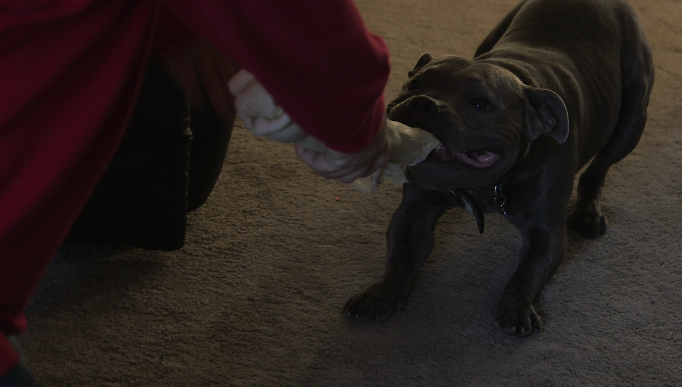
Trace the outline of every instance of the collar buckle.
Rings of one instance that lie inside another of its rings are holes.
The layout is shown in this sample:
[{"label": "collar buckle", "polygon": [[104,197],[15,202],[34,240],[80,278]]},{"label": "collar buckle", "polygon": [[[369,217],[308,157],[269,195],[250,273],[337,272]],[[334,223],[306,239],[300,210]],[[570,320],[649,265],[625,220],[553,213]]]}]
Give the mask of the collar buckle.
[{"label": "collar buckle", "polygon": [[495,192],[495,196],[493,201],[495,206],[499,207],[503,215],[508,215],[508,214],[505,207],[506,201],[506,197],[502,194],[502,190],[500,185],[501,184],[497,183],[494,188]]}]

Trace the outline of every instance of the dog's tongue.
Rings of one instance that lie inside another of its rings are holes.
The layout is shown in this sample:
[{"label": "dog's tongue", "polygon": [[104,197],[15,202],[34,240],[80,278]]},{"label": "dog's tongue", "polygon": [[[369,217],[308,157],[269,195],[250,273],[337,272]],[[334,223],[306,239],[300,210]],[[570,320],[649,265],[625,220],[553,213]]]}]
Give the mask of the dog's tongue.
[{"label": "dog's tongue", "polygon": [[457,151],[453,152],[455,157],[460,160],[468,164],[473,166],[482,168],[490,166],[494,164],[500,157],[500,155],[489,151],[483,150],[466,151]]},{"label": "dog's tongue", "polygon": [[467,156],[472,159],[480,163],[488,163],[494,160],[493,159],[497,160],[495,159],[497,155],[491,152],[487,151],[473,151],[467,153]]}]

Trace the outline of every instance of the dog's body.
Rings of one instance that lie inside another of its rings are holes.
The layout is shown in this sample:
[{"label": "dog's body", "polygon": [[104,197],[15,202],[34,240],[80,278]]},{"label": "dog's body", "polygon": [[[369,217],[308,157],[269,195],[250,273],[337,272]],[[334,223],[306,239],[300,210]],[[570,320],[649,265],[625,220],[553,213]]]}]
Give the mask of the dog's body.
[{"label": "dog's body", "polygon": [[[539,331],[540,319],[533,307],[533,301],[561,263],[566,253],[566,224],[585,237],[595,238],[606,232],[606,218],[601,214],[600,195],[608,168],[630,153],[639,141],[646,121],[646,110],[653,81],[653,68],[650,50],[634,11],[621,0],[527,0],[520,4],[496,26],[479,47],[473,60],[450,56],[434,59],[426,53],[419,60],[400,94],[387,108],[389,118],[433,133],[445,145],[432,153],[424,162],[407,168],[409,183],[404,185],[402,202],[394,214],[387,232],[388,245],[386,270],[381,280],[349,300],[344,311],[357,320],[385,319],[389,317],[409,293],[411,281],[431,253],[436,222],[445,211],[454,207],[469,207],[475,212],[482,232],[482,216],[479,211],[501,213],[519,228],[523,236],[519,267],[505,288],[495,313],[499,325],[510,334],[524,335]],[[592,158],[591,164],[579,180],[577,200],[569,216],[568,209],[575,174]]]}]

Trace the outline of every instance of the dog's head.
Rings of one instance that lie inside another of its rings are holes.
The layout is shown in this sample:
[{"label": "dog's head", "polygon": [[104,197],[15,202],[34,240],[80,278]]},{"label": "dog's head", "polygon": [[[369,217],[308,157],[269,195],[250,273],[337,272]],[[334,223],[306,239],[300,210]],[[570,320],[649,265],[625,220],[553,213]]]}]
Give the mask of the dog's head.
[{"label": "dog's head", "polygon": [[524,156],[531,142],[542,136],[552,136],[559,144],[567,140],[569,130],[567,110],[561,98],[550,90],[533,88],[523,84],[514,74],[495,65],[475,62],[459,57],[447,56],[434,59],[428,54],[423,54],[412,71],[400,94],[387,106],[387,114],[390,119],[431,132],[445,145],[433,151],[425,161],[408,168],[417,181],[428,188],[439,190],[450,190],[492,184],[496,182]]}]

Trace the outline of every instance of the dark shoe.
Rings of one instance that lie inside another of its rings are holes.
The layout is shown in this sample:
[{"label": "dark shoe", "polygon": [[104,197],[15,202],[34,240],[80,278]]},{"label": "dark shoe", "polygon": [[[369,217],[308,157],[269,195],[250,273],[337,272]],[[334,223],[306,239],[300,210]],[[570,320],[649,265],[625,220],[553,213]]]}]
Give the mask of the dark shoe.
[{"label": "dark shoe", "polygon": [[18,342],[14,336],[8,336],[8,339],[20,356],[20,360],[17,365],[4,375],[0,375],[0,387],[38,387],[37,383],[28,368],[23,358]]}]

